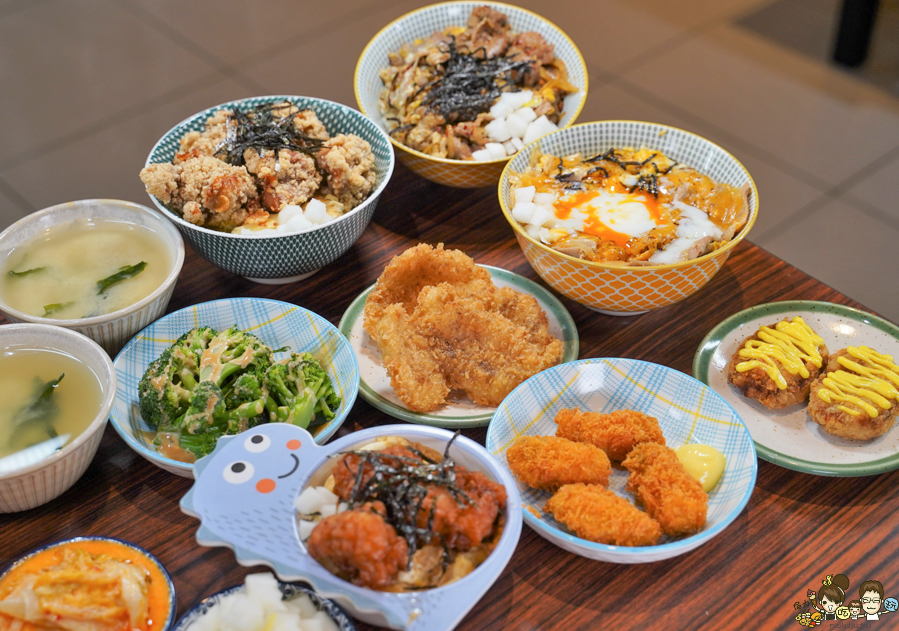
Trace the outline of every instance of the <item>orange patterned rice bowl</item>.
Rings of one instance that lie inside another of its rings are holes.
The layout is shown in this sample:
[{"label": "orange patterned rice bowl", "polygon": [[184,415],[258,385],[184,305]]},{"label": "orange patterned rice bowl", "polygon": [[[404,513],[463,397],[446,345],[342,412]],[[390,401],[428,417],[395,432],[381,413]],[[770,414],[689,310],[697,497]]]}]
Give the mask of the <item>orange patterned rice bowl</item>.
[{"label": "orange patterned rice bowl", "polygon": [[[499,186],[499,199],[502,210],[531,266],[557,292],[598,312],[613,315],[633,315],[664,307],[684,299],[699,291],[721,268],[736,245],[748,234],[758,215],[758,191],[749,173],[737,159],[714,143],[692,133],[660,124],[631,121],[603,121],[581,124],[552,133],[527,146],[509,161],[502,174]],[[527,235],[524,226],[512,218],[512,194],[510,174],[527,171],[534,153],[567,156],[572,154],[595,155],[609,148],[650,148],[717,181],[736,187],[749,186],[749,217],[742,229],[726,244],[712,252],[694,259],[665,265],[627,266],[596,262],[566,255]]]},{"label": "orange patterned rice bowl", "polygon": [[[584,59],[572,40],[555,25],[542,17],[524,9],[501,2],[449,2],[428,6],[408,13],[393,21],[376,34],[363,51],[357,63],[354,79],[355,96],[360,111],[388,132],[389,128],[379,109],[379,98],[384,85],[379,75],[380,70],[389,64],[388,54],[397,51],[404,45],[451,27],[464,26],[474,7],[488,6],[506,15],[513,33],[532,31],[540,33],[548,43],[553,44],[555,56],[563,61],[568,73],[568,80],[580,89],[564,98],[564,106],[558,128],[564,128],[574,123],[585,103],[588,86],[588,73]],[[495,185],[510,157],[484,161],[464,160],[441,158],[415,150],[397,141],[391,135],[390,140],[395,148],[398,159],[408,168],[419,176],[442,185],[463,188],[474,188]]]}]

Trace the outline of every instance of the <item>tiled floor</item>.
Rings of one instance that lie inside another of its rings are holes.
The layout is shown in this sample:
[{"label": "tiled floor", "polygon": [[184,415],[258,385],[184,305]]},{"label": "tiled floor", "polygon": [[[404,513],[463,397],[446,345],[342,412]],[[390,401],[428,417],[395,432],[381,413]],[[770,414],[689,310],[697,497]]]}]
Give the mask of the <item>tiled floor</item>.
[{"label": "tiled floor", "polygon": [[[685,0],[557,0],[552,3],[522,0],[521,4],[552,19],[578,43],[591,69],[591,88],[581,121],[615,118],[650,120],[686,128],[714,140],[736,155],[754,175],[760,191],[761,213],[750,240],[893,320],[899,322],[899,286],[896,282],[899,211],[891,190],[899,179],[899,99],[887,89],[821,62],[821,45],[797,19],[796,45],[782,45],[791,32],[764,22],[813,5],[807,0]],[[371,36],[390,20],[427,2],[420,0],[362,0],[322,1],[170,0],[0,0],[0,228],[41,207],[86,197],[114,197],[147,203],[137,174],[154,142],[175,123],[209,105],[255,94],[307,94],[353,104],[352,77],[356,59]],[[889,40],[879,48],[877,73],[890,65]],[[836,6],[834,0],[820,1],[816,20],[826,21],[820,6]]]}]

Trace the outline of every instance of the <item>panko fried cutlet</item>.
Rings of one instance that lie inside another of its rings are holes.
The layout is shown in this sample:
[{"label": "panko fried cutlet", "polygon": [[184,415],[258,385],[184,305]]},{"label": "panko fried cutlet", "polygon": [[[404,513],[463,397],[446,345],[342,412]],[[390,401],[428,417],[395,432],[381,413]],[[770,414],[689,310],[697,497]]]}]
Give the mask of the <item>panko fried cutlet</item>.
[{"label": "panko fried cutlet", "polygon": [[428,413],[444,402],[451,389],[461,389],[478,405],[494,407],[525,379],[561,361],[563,344],[548,331],[548,319],[534,297],[494,286],[487,271],[461,252],[444,250],[443,245],[421,244],[395,257],[385,269],[367,300],[364,315],[364,328],[381,349],[383,362],[397,396],[413,411]]},{"label": "panko fried cutlet", "polygon": [[757,333],[747,338],[732,358],[728,366],[728,381],[738,388],[744,396],[756,400],[770,409],[780,409],[808,400],[811,385],[820,374],[823,364],[827,362],[828,351],[822,339],[797,316],[791,321],[783,320],[772,327],[762,326]]},{"label": "panko fried cutlet", "polygon": [[642,443],[634,447],[622,464],[630,473],[626,489],[633,494],[649,515],[659,523],[664,533],[671,536],[691,534],[701,531],[706,522],[708,498],[700,483],[687,472],[672,449],[655,443]]},{"label": "panko fried cutlet", "polygon": [[545,504],[544,511],[551,513],[557,521],[561,522],[581,538],[600,543],[624,546],[651,546],[657,543],[661,535],[661,528],[658,522],[623,498],[601,486],[589,484],[570,484],[561,487]]},{"label": "panko fried cutlet", "polygon": [[638,411],[630,410],[618,410],[608,414],[581,411],[577,409],[561,409],[554,418],[557,425],[556,436],[579,442],[589,443],[603,450],[610,459],[621,462],[636,445],[645,442],[651,442],[665,445],[665,439],[657,420]]},{"label": "panko fried cutlet", "polygon": [[515,477],[529,486],[540,489],[553,490],[567,484],[582,483],[606,486],[611,472],[611,464],[604,451],[590,444],[574,442],[563,438],[548,436],[521,436],[505,451],[509,467]]},{"label": "panko fried cutlet", "polygon": [[808,411],[812,419],[830,434],[853,440],[867,440],[883,435],[892,427],[899,412],[899,366],[895,365],[891,356],[881,354],[870,348],[861,346],[842,349],[831,355],[825,370],[812,384]]}]

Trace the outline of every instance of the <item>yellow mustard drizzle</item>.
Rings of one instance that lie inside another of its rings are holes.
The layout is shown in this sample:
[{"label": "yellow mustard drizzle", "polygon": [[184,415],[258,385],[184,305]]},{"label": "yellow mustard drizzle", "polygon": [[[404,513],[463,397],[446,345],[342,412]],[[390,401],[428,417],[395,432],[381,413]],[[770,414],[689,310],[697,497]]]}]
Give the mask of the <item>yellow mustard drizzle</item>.
[{"label": "yellow mustard drizzle", "polygon": [[[843,401],[859,407],[872,418],[877,417],[880,413],[879,409],[888,410],[891,406],[891,400],[899,400],[899,366],[895,365],[891,356],[881,354],[865,346],[847,348],[849,357],[841,356],[838,361],[842,367],[847,369],[828,373],[817,393],[819,398],[828,403]],[[862,412],[839,404],[838,409],[853,416],[859,416]]]},{"label": "yellow mustard drizzle", "polygon": [[757,367],[762,369],[775,383],[780,390],[786,389],[787,383],[775,360],[781,364],[790,374],[798,374],[803,378],[809,378],[809,372],[804,363],[808,361],[820,368],[822,364],[822,358],[818,348],[824,341],[797,316],[790,322],[782,321],[776,324],[774,329],[764,326],[760,327],[757,340],[749,340],[737,354],[748,361],[741,362],[736,365],[737,372],[745,372]]}]

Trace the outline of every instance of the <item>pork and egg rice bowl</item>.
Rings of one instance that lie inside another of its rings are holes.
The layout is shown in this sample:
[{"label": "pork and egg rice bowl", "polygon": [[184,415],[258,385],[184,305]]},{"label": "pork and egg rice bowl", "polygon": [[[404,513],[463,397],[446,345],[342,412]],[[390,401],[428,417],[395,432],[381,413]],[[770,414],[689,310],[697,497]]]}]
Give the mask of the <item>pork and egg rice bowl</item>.
[{"label": "pork and egg rice bowl", "polygon": [[514,33],[505,14],[485,6],[473,9],[465,26],[454,26],[403,46],[399,51],[389,54],[390,65],[379,72],[384,85],[378,104],[393,139],[409,148],[437,158],[461,160],[495,160],[512,155],[533,140],[557,129],[566,95],[579,90],[568,81],[565,64],[554,55],[554,47],[537,32]]},{"label": "pork and egg rice bowl", "polygon": [[512,205],[511,214],[529,236],[568,256],[606,264],[624,266],[665,265],[695,259],[723,247],[740,232],[749,220],[751,186],[747,184],[740,188],[713,180],[707,176],[656,151],[644,148],[612,148],[594,155],[575,154],[564,156],[547,154],[534,156],[525,172],[510,174]]},{"label": "pork and egg rice bowl", "polygon": [[299,110],[288,101],[273,101],[245,111],[238,107],[219,110],[207,119],[203,131],[190,131],[181,138],[180,146],[171,163],[150,164],[139,173],[147,191],[174,213],[190,223],[215,230],[243,234],[270,234],[303,230],[339,217],[361,204],[374,190],[377,177],[373,152],[369,143],[355,134],[330,135],[313,110]]}]

